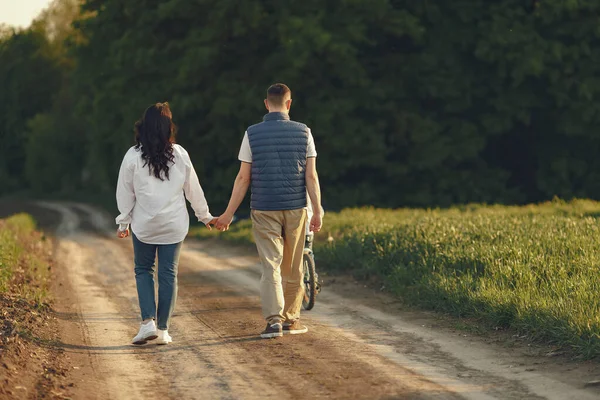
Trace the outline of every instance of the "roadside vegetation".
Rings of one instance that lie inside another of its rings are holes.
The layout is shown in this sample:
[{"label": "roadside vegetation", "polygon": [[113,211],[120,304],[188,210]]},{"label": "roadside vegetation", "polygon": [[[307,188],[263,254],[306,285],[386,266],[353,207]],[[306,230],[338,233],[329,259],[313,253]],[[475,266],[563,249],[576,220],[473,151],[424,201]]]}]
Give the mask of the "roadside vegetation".
[{"label": "roadside vegetation", "polygon": [[50,276],[49,260],[50,246],[43,235],[35,230],[35,222],[32,217],[26,214],[19,214],[0,221],[0,294],[16,296],[40,305],[45,301],[48,294],[48,284]]},{"label": "roadside vegetation", "polygon": [[[326,214],[324,230],[317,236],[315,249],[318,269],[340,273],[349,273],[360,279],[374,281],[409,304],[478,320],[492,328],[511,328],[531,339],[567,348],[580,357],[589,358],[600,355],[600,220],[600,203],[588,200],[556,201],[520,207],[470,205],[440,210],[407,209],[391,210],[368,208],[352,209]],[[240,221],[224,234],[195,229],[192,234],[200,238],[215,237],[240,243],[252,243],[251,221]]]},{"label": "roadside vegetation", "polygon": [[32,217],[26,214],[19,214],[6,219],[0,219],[0,382],[0,398],[64,398],[59,395],[57,377],[63,377],[64,373],[57,360],[58,354],[57,350],[43,344],[55,337],[51,310],[47,303],[51,273],[51,242],[40,232],[36,231],[36,225]]}]

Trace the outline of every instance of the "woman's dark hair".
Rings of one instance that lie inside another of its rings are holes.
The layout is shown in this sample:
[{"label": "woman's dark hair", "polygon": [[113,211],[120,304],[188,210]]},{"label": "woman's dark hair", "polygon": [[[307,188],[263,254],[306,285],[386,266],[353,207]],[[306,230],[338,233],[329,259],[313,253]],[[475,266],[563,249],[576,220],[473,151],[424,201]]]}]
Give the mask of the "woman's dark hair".
[{"label": "woman's dark hair", "polygon": [[172,120],[172,113],[167,102],[152,105],[146,109],[141,119],[135,123],[134,130],[135,133],[136,149],[141,149],[142,154],[142,158],[145,162],[144,167],[148,164],[150,173],[160,180],[164,180],[163,173],[165,178],[169,180],[169,173],[170,163],[174,162],[173,147],[175,140],[176,127]]}]

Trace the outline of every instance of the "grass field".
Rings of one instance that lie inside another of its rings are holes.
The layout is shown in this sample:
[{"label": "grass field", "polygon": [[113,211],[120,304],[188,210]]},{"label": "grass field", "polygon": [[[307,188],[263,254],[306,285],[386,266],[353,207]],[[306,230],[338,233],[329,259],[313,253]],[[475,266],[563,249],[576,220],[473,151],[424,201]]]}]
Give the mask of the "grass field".
[{"label": "grass field", "polygon": [[[586,200],[567,202],[556,200],[544,204],[519,207],[473,205],[443,210],[411,210],[351,209],[325,215],[325,229],[317,236],[316,251],[318,269],[352,274],[358,278],[378,281],[390,292],[411,304],[460,316],[474,318],[491,327],[511,328],[533,339],[568,348],[582,358],[600,356],[600,203]],[[241,221],[225,234],[194,229],[193,234],[200,237],[219,237],[241,243],[248,243],[252,241],[249,221]]]},{"label": "grass field", "polygon": [[29,215],[19,214],[6,219],[0,219],[0,295],[10,295],[40,304],[46,299],[48,292],[48,281],[50,276],[49,263],[50,244],[44,239],[43,235],[35,230],[35,222]]}]

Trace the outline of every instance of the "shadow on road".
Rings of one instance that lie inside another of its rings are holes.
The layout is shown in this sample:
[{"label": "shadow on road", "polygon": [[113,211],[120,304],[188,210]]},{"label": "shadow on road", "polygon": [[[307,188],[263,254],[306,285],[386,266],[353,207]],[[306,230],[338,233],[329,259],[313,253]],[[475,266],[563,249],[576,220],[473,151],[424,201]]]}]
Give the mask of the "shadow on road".
[{"label": "shadow on road", "polygon": [[190,349],[202,347],[207,347],[224,346],[236,343],[246,342],[265,341],[256,335],[251,336],[234,336],[221,338],[215,341],[191,343],[187,342],[180,344],[171,344],[166,346],[153,344],[151,341],[144,345],[139,345],[127,344],[111,346],[100,346],[78,345],[71,344],[58,341],[45,341],[38,338],[31,338],[47,346],[61,349],[69,353],[104,354],[152,353],[183,351]]}]

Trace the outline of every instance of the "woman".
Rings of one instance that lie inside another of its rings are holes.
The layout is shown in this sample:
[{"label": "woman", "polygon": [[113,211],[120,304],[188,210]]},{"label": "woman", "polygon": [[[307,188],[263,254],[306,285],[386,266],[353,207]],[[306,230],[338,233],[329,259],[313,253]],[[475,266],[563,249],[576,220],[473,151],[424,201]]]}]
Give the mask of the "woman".
[{"label": "woman", "polygon": [[[129,237],[129,224],[131,224],[134,253],[135,274],[142,321],[139,332],[132,340],[133,344],[140,345],[157,338],[157,344],[169,344],[172,340],[168,333],[169,321],[175,305],[177,293],[177,270],[181,246],[189,228],[189,218],[184,198],[190,202],[197,218],[209,228],[216,220],[210,213],[204,194],[188,154],[183,148],[175,143],[175,127],[168,103],[158,103],[147,108],[142,118],[135,125],[135,145],[129,149],[124,158],[120,169],[116,194],[118,208],[121,214],[115,219],[119,227],[117,233],[119,238]],[[155,301],[154,273],[156,256],[158,256],[158,308]]]}]

